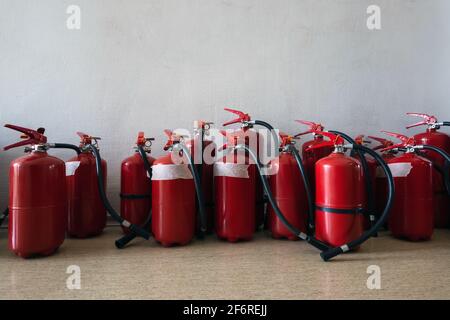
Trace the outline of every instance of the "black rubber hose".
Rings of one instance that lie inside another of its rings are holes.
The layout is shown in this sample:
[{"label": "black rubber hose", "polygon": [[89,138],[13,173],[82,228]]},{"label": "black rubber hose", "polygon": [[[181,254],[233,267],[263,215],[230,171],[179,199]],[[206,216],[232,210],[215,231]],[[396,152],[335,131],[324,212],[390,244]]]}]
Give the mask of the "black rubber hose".
[{"label": "black rubber hose", "polygon": [[54,143],[49,145],[51,148],[62,149],[69,149],[73,150],[79,155],[81,153],[81,149],[77,146],[72,144],[60,143]]},{"label": "black rubber hose", "polygon": [[261,120],[253,120],[254,124],[265,127],[265,128],[269,130],[272,136],[275,146],[275,155],[276,157],[279,153],[278,147],[280,144],[278,136],[273,126],[266,122]]},{"label": "black rubber hose", "polygon": [[257,157],[254,153],[248,146],[244,145],[239,145],[235,147],[238,149],[241,148],[248,152],[255,162],[257,166],[260,177],[265,191],[268,197],[269,202],[277,216],[282,222],[286,227],[291,232],[298,237],[306,241],[318,249],[322,251],[330,249],[328,245],[313,237],[304,233],[291,224],[285,217],[279,208],[273,196],[267,177],[263,173],[262,166]]},{"label": "black rubber hose", "polygon": [[314,225],[315,221],[314,214],[314,203],[312,194],[312,190],[309,179],[308,180],[307,174],[303,165],[302,160],[298,151],[293,145],[290,145],[289,148],[292,153],[293,154],[301,173],[302,179],[306,190],[308,205],[308,223],[309,235],[313,235],[314,233]]},{"label": "black rubber hose", "polygon": [[[367,161],[362,151],[356,148],[351,151],[355,151],[359,158],[361,163],[365,178],[365,185],[367,197],[367,202],[368,212],[364,213],[369,219],[371,227],[375,222],[375,202],[371,174],[368,166]],[[354,139],[346,134],[339,131],[333,130],[328,130],[328,132],[338,135],[342,136],[346,140],[353,145],[357,145]]]},{"label": "black rubber hose", "polygon": [[1,226],[4,220],[8,217],[9,213],[9,208],[6,208],[3,212],[1,216],[0,217],[0,226]]},{"label": "black rubber hose", "polygon": [[[115,244],[118,249],[122,249],[130,242],[135,239],[137,235],[132,232],[128,232],[130,233],[126,234],[117,240],[116,239]],[[144,167],[150,179],[151,179],[152,175],[152,170],[145,151],[143,147],[142,146],[138,146],[138,151],[140,155],[142,158],[144,165]],[[151,226],[152,216],[152,211],[151,208],[148,216],[142,227],[145,230],[150,230]]]},{"label": "black rubber hose", "polygon": [[191,155],[188,149],[184,144],[180,143],[181,148],[183,152],[186,156],[188,160],[190,169],[194,179],[194,183],[196,191],[197,199],[199,206],[200,228],[200,232],[199,237],[203,237],[207,231],[207,220],[203,192],[200,177],[197,169],[194,163]]},{"label": "black rubber hose", "polygon": [[85,148],[90,149],[95,158],[96,163],[97,177],[98,187],[100,196],[103,203],[106,209],[114,220],[115,220],[124,227],[129,228],[131,232],[145,239],[151,238],[149,232],[138,226],[129,222],[119,215],[114,209],[110,203],[105,193],[103,181],[104,181],[103,174],[103,170],[101,164],[101,158],[99,150],[94,146],[88,143]]},{"label": "black rubber hose", "polygon": [[441,149],[430,145],[422,145],[417,147],[419,147],[419,148],[433,151],[439,154],[445,159],[446,163],[443,170],[444,170],[444,180],[447,191],[450,195],[449,189],[450,191],[449,171],[450,167],[449,162],[450,164],[450,155]]},{"label": "black rubber hose", "polygon": [[340,254],[351,250],[360,245],[373,236],[377,233],[380,228],[384,225],[388,217],[393,203],[395,190],[394,181],[392,174],[388,166],[384,160],[374,151],[370,149],[360,145],[353,145],[353,148],[358,149],[365,153],[369,154],[371,156],[377,161],[384,172],[387,178],[388,186],[388,196],[386,205],[380,217],[372,227],[368,230],[363,233],[359,238],[352,241],[339,247],[335,247],[323,252],[320,254],[323,260],[327,261]]},{"label": "black rubber hose", "polygon": [[[116,247],[119,249],[123,249],[126,245],[137,237],[137,235],[133,232],[129,232],[129,233],[123,236],[117,240],[115,242]],[[151,216],[152,218],[151,211],[150,211],[149,215],[143,226],[144,230],[149,230],[151,227]]]},{"label": "black rubber hose", "polygon": [[448,121],[444,121],[443,124],[443,126],[450,126],[450,122]]}]

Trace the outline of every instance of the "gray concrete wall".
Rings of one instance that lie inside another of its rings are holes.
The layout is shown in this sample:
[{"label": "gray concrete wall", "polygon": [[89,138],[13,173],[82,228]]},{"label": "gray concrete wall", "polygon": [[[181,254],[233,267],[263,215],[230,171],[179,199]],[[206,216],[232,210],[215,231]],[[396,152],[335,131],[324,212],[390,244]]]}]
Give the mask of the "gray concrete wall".
[{"label": "gray concrete wall", "polygon": [[[406,111],[426,111],[449,120],[450,82],[450,1],[446,0],[340,0],[121,0],[0,0],[0,124],[9,123],[32,127],[45,126],[50,141],[78,142],[75,132],[79,130],[104,137],[101,145],[104,157],[109,161],[110,193],[117,203],[120,160],[129,154],[137,131],[142,130],[156,138],[154,153],[158,155],[165,140],[162,132],[163,128],[190,127],[192,119],[208,119],[220,124],[231,117],[221,109],[226,106],[235,106],[249,112],[256,118],[267,120],[287,132],[294,133],[305,129],[292,121],[297,118],[317,120],[331,128],[344,130],[352,134],[365,133],[375,134],[381,129],[404,131],[404,126],[413,120],[403,116]],[[0,207],[7,202],[7,168],[10,160],[22,154],[22,149],[0,152]],[[382,30],[370,32],[366,26],[366,7],[374,3],[381,7]],[[81,7],[81,30],[68,30],[66,7],[72,3]],[[15,141],[19,135],[7,129],[0,129],[0,147]],[[65,159],[72,155],[68,152],[53,152]]]}]

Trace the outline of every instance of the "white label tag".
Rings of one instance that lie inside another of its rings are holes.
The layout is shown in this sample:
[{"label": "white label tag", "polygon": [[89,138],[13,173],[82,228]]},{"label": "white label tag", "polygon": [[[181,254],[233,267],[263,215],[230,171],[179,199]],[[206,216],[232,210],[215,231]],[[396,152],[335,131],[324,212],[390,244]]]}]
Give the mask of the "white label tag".
[{"label": "white label tag", "polygon": [[[412,167],[411,163],[405,163],[407,162],[403,163],[396,163],[388,164],[389,167],[391,171],[393,177],[407,177],[411,171]],[[378,167],[377,169],[376,176],[379,177],[385,177],[385,174],[382,168]]]},{"label": "white label tag", "polygon": [[71,176],[75,174],[75,172],[79,166],[80,165],[80,161],[70,161],[65,163],[66,169],[66,176]]},{"label": "white label tag", "polygon": [[174,164],[161,164],[152,166],[152,180],[164,180],[187,179],[193,179],[192,174],[187,164],[182,164],[178,165]]},{"label": "white label tag", "polygon": [[214,176],[221,176],[239,178],[249,178],[248,169],[249,165],[245,164],[226,163],[222,162],[216,162],[214,165]]}]

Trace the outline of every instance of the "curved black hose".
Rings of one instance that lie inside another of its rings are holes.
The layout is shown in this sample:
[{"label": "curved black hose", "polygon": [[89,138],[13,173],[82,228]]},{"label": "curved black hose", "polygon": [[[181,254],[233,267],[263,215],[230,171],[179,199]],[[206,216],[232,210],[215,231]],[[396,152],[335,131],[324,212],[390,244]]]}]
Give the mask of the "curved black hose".
[{"label": "curved black hose", "polygon": [[244,145],[240,145],[236,146],[237,149],[241,148],[248,152],[255,162],[257,166],[260,177],[265,191],[268,197],[269,202],[277,216],[282,222],[286,227],[291,232],[298,237],[306,241],[318,249],[322,251],[330,249],[328,245],[324,243],[312,236],[306,234],[301,231],[294,226],[286,219],[284,215],[279,208],[273,196],[267,177],[263,173],[262,166],[257,157],[254,153],[248,146]]},{"label": "curved black hose", "polygon": [[202,238],[207,231],[207,218],[206,213],[203,192],[200,177],[197,169],[194,163],[191,155],[188,149],[184,144],[180,143],[179,145],[186,156],[188,160],[190,169],[194,179],[194,183],[196,191],[197,199],[199,205],[200,227],[200,232],[199,236]]},{"label": "curved black hose", "polygon": [[0,217],[0,226],[1,226],[4,220],[8,217],[9,213],[9,208],[6,208],[3,212],[1,216]]},{"label": "curved black hose", "polygon": [[302,161],[302,160],[298,151],[293,145],[290,145],[289,148],[292,153],[293,154],[301,173],[301,174],[306,191],[308,204],[308,226],[309,234],[312,235],[314,234],[314,203],[312,193],[312,189],[304,167]]},{"label": "curved black hose", "polygon": [[[137,235],[133,232],[129,232],[117,240],[116,239],[115,244],[118,249],[122,249],[130,242],[135,239]],[[146,153],[143,147],[139,145],[137,148],[140,155],[143,161],[144,165],[144,167],[150,179],[151,179],[152,175],[152,169],[147,157]],[[142,227],[145,230],[149,230],[151,226],[152,216],[152,211],[151,208],[148,216]]]},{"label": "curved black hose", "polygon": [[62,149],[69,149],[73,150],[79,155],[81,153],[81,149],[77,146],[72,144],[60,143],[54,143],[49,145],[51,148]]},{"label": "curved black hose", "polygon": [[[364,173],[365,179],[365,185],[367,197],[367,202],[368,212],[365,212],[365,214],[369,219],[371,227],[373,225],[376,219],[374,214],[375,210],[375,202],[371,174],[368,165],[367,160],[364,155],[362,151],[356,148],[351,151],[355,151],[359,158]],[[339,135],[353,145],[357,145],[354,139],[346,134],[339,131],[332,130],[328,130],[328,132]]]},{"label": "curved black hose", "polygon": [[444,121],[442,125],[445,126],[450,126],[450,122],[448,121]]},{"label": "curved black hose", "polygon": [[99,150],[94,146],[90,144],[86,144],[86,148],[90,150],[94,156],[96,162],[97,178],[99,193],[102,201],[106,209],[114,220],[115,220],[119,223],[124,227],[129,228],[131,232],[145,239],[149,239],[150,235],[149,232],[138,226],[129,222],[122,217],[116,212],[110,203],[105,193],[103,181],[104,181],[103,174],[103,170],[101,164],[101,158]]},{"label": "curved black hose", "polygon": [[446,163],[444,169],[444,180],[447,191],[450,195],[450,183],[449,179],[450,159],[450,155],[441,149],[430,145],[421,145],[417,147],[420,149],[430,150],[435,152],[439,154],[445,159]]},{"label": "curved black hose", "polygon": [[353,145],[353,148],[358,149],[364,153],[366,153],[373,157],[379,164],[385,174],[387,178],[388,184],[388,196],[386,205],[380,217],[371,228],[363,233],[359,238],[349,242],[339,247],[335,247],[323,252],[320,254],[323,260],[327,261],[336,256],[347,251],[351,250],[360,245],[371,237],[375,235],[378,231],[385,223],[389,215],[390,210],[394,199],[394,180],[391,172],[388,166],[384,160],[374,151],[370,149],[360,145]]},{"label": "curved black hose", "polygon": [[262,126],[269,130],[272,136],[275,146],[275,156],[277,156],[279,152],[278,147],[280,144],[278,136],[273,126],[266,122],[261,120],[253,120],[254,124]]}]

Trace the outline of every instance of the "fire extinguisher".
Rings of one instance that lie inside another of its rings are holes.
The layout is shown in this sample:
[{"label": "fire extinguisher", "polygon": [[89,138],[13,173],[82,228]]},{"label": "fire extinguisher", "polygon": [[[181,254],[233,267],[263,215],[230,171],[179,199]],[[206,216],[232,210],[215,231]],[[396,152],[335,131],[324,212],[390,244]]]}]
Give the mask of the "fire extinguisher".
[{"label": "fire extinguisher", "polygon": [[[168,141],[164,147],[168,154],[155,160],[152,169],[152,230],[155,240],[162,244],[163,246],[186,245],[192,240],[195,234],[196,224],[197,218],[200,222],[200,236],[204,235],[206,231],[206,217],[203,194],[201,184],[200,177],[188,148],[183,140],[183,137],[169,130],[165,130],[165,133],[168,137]],[[199,218],[196,217],[196,196],[199,206]]]},{"label": "fire extinguisher", "polygon": [[[375,198],[375,189],[374,185],[377,163],[374,159],[367,157],[364,152],[357,148],[353,148],[351,152],[351,156],[359,160],[361,167],[362,179],[364,183],[365,191],[361,193],[363,205],[362,213],[365,217],[363,224],[364,229],[369,229],[374,224],[376,219]],[[342,132],[334,130],[327,130],[332,134],[340,136],[352,145],[358,145],[362,146],[364,142],[364,136],[359,136],[354,139]]]},{"label": "fire extinguisher", "polygon": [[251,164],[249,160],[249,155],[242,150],[239,152],[233,148],[240,143],[248,145],[248,133],[241,130],[235,130],[233,131],[221,131],[222,135],[226,136],[227,142],[219,151],[224,150],[224,155],[214,163],[214,167],[215,219],[215,230],[218,238],[231,242],[252,240],[255,229],[255,204],[256,190],[255,183],[256,173],[255,164]]},{"label": "fire extinguisher", "polygon": [[150,236],[150,234],[144,226],[140,226],[136,224],[131,222],[123,217],[118,213],[114,209],[108,199],[105,190],[105,173],[103,170],[102,159],[99,150],[95,144],[89,143],[83,146],[83,150],[89,150],[93,155],[95,159],[96,168],[97,176],[97,187],[102,201],[105,208],[112,218],[118,222],[121,226],[130,230],[130,234],[116,241],[116,247],[121,248],[135,237],[138,236],[148,240]]},{"label": "fire extinguisher", "polygon": [[[387,188],[385,178],[383,172],[379,168],[377,163],[377,168],[375,172],[375,187],[376,191],[375,196],[375,211],[377,219],[380,217],[382,211],[387,200]],[[372,136],[367,136],[371,139],[376,141],[380,143],[380,144],[372,148],[373,151],[384,149],[389,147],[395,144],[390,140],[378,137]],[[385,152],[381,153],[381,155],[384,161],[387,162],[391,159],[396,157],[396,151],[390,150]],[[386,222],[385,227],[386,228],[388,227]]]},{"label": "fire extinguisher", "polygon": [[433,233],[434,222],[433,205],[433,167],[431,161],[419,155],[420,150],[434,151],[446,160],[450,162],[450,156],[444,151],[436,147],[428,145],[417,145],[414,137],[408,137],[404,135],[392,132],[382,131],[391,136],[396,137],[402,142],[383,149],[381,151],[387,151],[394,150],[403,152],[404,153],[388,160],[388,164],[391,169],[395,181],[396,193],[393,207],[389,220],[389,229],[394,237],[402,238],[413,241],[429,240]]},{"label": "fire extinguisher", "polygon": [[9,192],[9,218],[8,237],[9,249],[17,255],[24,258],[40,255],[45,256],[53,254],[64,241],[67,224],[67,201],[65,163],[61,159],[48,155],[47,151],[50,147],[44,134],[45,128],[35,130],[8,124],[4,127],[6,127],[23,133],[24,140],[5,147],[4,150],[26,145],[32,145],[24,149],[28,154],[12,161],[10,165]]},{"label": "fire extinguisher", "polygon": [[[121,202],[121,216],[132,223],[141,226],[145,226],[151,217],[151,167],[155,159],[150,156],[152,142],[155,138],[146,138],[143,132],[139,132],[134,149],[134,154],[121,162],[121,190],[120,194]],[[128,228],[122,227],[124,233],[128,234],[130,232]]]},{"label": "fire extinguisher", "polygon": [[[85,238],[95,236],[101,234],[106,225],[107,213],[100,196],[97,184],[97,180],[96,163],[95,158],[91,152],[84,147],[91,144],[98,148],[98,143],[99,137],[94,137],[78,131],[77,135],[81,138],[79,148],[81,151],[77,156],[70,159],[66,162],[66,171],[68,202],[68,226],[67,231],[70,236],[78,238]],[[106,189],[106,177],[107,165],[105,160],[101,160],[101,164],[103,173],[103,188]]]},{"label": "fire extinguisher", "polygon": [[[299,167],[292,148],[295,148],[293,137],[280,132],[280,141],[279,154],[275,159],[270,162],[269,184],[272,191],[273,197],[279,208],[288,222],[297,229],[304,233],[308,232],[307,228],[308,216],[313,214],[313,203],[310,185],[303,166]],[[292,233],[284,224],[276,214],[272,206],[268,205],[268,226],[273,238],[286,238],[290,240],[299,240],[298,233]]]},{"label": "fire extinguisher", "polygon": [[[259,158],[260,152],[264,143],[265,143],[263,135],[254,129],[254,125],[266,125],[265,121],[257,120],[251,120],[251,116],[247,113],[238,110],[227,108],[223,109],[234,114],[238,115],[238,118],[234,119],[223,124],[223,126],[227,126],[232,124],[239,123],[241,124],[242,137],[245,137],[245,143],[255,150]],[[255,176],[253,180],[255,184],[255,226],[257,230],[263,225],[265,218],[265,204],[263,188],[260,180],[256,178],[256,171],[252,169],[251,171]]]},{"label": "fire extinguisher", "polygon": [[[423,155],[428,159],[432,161],[434,170],[433,171],[434,208],[435,220],[434,224],[436,228],[444,228],[450,226],[450,201],[445,184],[445,180],[450,171],[449,163],[444,160],[439,154],[433,151],[423,151]],[[414,124],[407,126],[407,129],[423,125],[428,126],[425,132],[414,135],[414,139],[418,143],[434,146],[450,154],[450,137],[449,135],[439,131],[440,127],[446,124],[443,122],[438,122],[437,118],[434,116],[422,113],[406,113],[409,115],[423,118],[423,120]]]},{"label": "fire extinguisher", "polygon": [[[215,153],[216,147],[214,142],[208,138],[210,134],[210,128],[213,123],[201,120],[195,120],[193,127],[193,134],[192,139],[185,140],[185,144],[191,154],[200,177],[201,181],[202,190],[204,198],[204,202],[206,217],[206,233],[212,233],[214,225],[214,211],[213,176]],[[197,224],[197,229],[200,229],[200,220]],[[210,161],[206,160],[207,155],[210,159]]]}]

